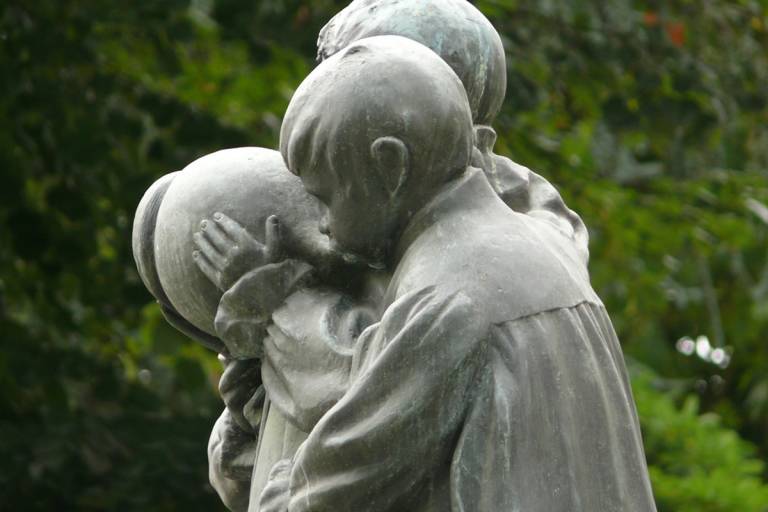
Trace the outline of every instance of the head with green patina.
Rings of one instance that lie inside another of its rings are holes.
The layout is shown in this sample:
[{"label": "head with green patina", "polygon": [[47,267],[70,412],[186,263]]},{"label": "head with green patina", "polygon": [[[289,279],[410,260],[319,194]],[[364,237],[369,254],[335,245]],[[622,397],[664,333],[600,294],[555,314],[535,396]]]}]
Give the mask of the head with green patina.
[{"label": "head with green patina", "polygon": [[439,55],[457,74],[465,88],[471,108],[474,124],[481,125],[491,125],[503,103],[506,89],[506,66],[504,49],[499,35],[486,17],[466,0],[354,0],[321,30],[318,41],[318,59],[322,61],[335,54],[354,42],[367,37],[383,35],[394,35],[408,38],[423,44]]}]

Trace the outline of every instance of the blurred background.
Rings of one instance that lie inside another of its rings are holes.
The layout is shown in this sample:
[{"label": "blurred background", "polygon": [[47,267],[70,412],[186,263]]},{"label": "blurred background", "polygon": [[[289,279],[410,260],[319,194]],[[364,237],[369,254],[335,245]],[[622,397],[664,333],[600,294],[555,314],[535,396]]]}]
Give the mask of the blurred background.
[{"label": "blurred background", "polygon": [[[5,510],[224,510],[207,482],[206,443],[221,406],[215,390],[220,368],[214,356],[168,328],[137,276],[131,254],[131,217],[143,192],[157,178],[217,149],[247,145],[276,147],[281,116],[295,88],[313,66],[317,31],[347,2],[326,0],[146,0],[141,2],[34,0],[6,0],[0,7],[0,507]],[[554,184],[591,229],[591,276],[615,323],[628,360],[659,511],[764,512],[768,509],[768,44],[768,0],[568,0],[491,0],[475,2],[501,32],[507,52],[509,82],[505,106],[497,124],[497,152],[535,169]]]}]

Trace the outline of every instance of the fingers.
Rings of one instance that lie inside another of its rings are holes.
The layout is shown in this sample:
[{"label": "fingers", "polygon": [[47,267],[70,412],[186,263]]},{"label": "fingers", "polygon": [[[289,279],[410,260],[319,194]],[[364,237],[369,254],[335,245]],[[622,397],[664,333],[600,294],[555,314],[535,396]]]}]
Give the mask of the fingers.
[{"label": "fingers", "polygon": [[222,288],[222,276],[220,271],[216,269],[209,259],[200,251],[193,251],[193,259],[204,275],[220,289]]},{"label": "fingers", "polygon": [[232,246],[236,244],[232,239],[228,237],[221,227],[216,222],[212,222],[205,218],[200,224],[200,230],[208,240],[220,254],[225,254]]},{"label": "fingers", "polygon": [[248,232],[237,222],[220,212],[216,212],[213,216],[215,222],[231,240],[237,243],[242,243],[248,240],[252,240],[252,238]]},{"label": "fingers", "polygon": [[273,215],[266,220],[265,227],[265,258],[267,262],[275,262],[280,257],[282,250],[282,226],[277,216]]},{"label": "fingers", "polygon": [[[260,361],[249,359],[247,360],[234,360],[230,362],[220,378],[219,385],[219,391],[228,407],[241,407],[249,399],[261,382],[261,368]],[[237,398],[232,396],[237,394]]]},{"label": "fingers", "polygon": [[224,257],[219,249],[213,245],[205,234],[200,232],[193,233],[194,242],[198,249],[206,258],[210,262],[219,270],[223,269],[226,263],[225,257]]},{"label": "fingers", "polygon": [[497,137],[495,130],[492,127],[483,125],[478,125],[474,127],[475,146],[483,153],[487,154],[491,152],[495,144]]},{"label": "fingers", "polygon": [[243,262],[249,265],[256,261],[258,265],[277,262],[283,255],[284,229],[276,215],[270,216],[265,222],[265,244],[261,243],[252,237],[244,227],[236,221],[221,212],[215,212],[212,220],[204,219],[200,224],[200,231],[193,234],[194,241],[200,254],[197,258],[198,266],[210,277],[211,272],[218,272],[219,280],[223,279],[234,271],[239,271]]}]

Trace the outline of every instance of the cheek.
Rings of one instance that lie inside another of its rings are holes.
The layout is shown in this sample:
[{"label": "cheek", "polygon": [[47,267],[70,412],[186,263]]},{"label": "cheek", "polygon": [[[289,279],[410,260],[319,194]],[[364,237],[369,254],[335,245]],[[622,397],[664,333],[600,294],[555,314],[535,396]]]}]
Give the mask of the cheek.
[{"label": "cheek", "polygon": [[338,209],[334,208],[329,217],[329,221],[330,235],[334,238],[353,244],[360,243],[367,243],[367,239],[375,229],[378,219],[373,210],[366,208],[360,209],[347,204]]},{"label": "cheek", "polygon": [[357,187],[337,190],[329,207],[329,225],[332,237],[350,244],[369,245],[372,238],[379,238],[383,227],[385,205],[380,204],[380,197],[370,197],[366,190],[361,190]]}]

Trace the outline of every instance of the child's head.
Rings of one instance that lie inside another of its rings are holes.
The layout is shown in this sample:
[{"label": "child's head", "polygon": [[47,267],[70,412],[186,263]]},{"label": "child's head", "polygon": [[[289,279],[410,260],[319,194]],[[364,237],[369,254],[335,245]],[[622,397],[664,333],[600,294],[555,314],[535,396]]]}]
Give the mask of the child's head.
[{"label": "child's head", "polygon": [[320,210],[318,202],[305,192],[300,180],[287,170],[279,152],[260,148],[236,148],[217,152],[198,159],[182,170],[162,177],[146,192],[136,212],[133,231],[133,251],[141,277],[150,292],[162,303],[173,308],[182,317],[198,329],[215,336],[214,317],[222,294],[198,268],[192,256],[194,250],[193,233],[199,230],[201,220],[212,217],[215,212],[221,212],[243,225],[257,240],[264,241],[265,220],[271,215],[277,215],[290,237],[291,251],[305,256],[318,253],[325,240],[318,228]]},{"label": "child's head", "polygon": [[461,80],[467,92],[475,124],[491,125],[503,102],[506,89],[506,68],[504,48],[497,32],[485,16],[466,0],[355,0],[340,12],[321,30],[318,42],[318,59],[322,60],[330,57],[355,41],[368,37],[382,35],[396,35],[414,40],[428,47],[448,63]]},{"label": "child's head", "polygon": [[291,101],[283,121],[280,148],[290,170],[301,177],[306,189],[328,206],[328,225],[331,237],[342,250],[360,255],[370,260],[382,258],[395,231],[445,183],[465,170],[469,162],[473,144],[472,116],[463,85],[451,68],[435,53],[417,42],[398,36],[380,36],[360,40],[320,64],[299,87]]}]

